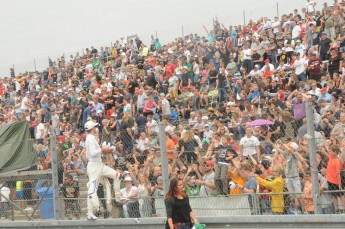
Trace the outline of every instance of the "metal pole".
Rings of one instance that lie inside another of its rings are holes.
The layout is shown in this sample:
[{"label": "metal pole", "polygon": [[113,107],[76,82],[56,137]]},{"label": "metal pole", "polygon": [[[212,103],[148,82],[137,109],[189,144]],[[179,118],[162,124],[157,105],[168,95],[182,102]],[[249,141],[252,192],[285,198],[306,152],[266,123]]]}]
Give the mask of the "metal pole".
[{"label": "metal pole", "polygon": [[157,31],[155,32],[156,40],[158,38]]},{"label": "metal pole", "polygon": [[243,10],[243,15],[244,24],[245,26],[246,22],[245,10]]},{"label": "metal pole", "polygon": [[312,180],[312,188],[314,207],[315,214],[322,214],[320,202],[320,189],[319,185],[320,185],[318,178],[318,166],[316,156],[316,146],[315,137],[314,118],[314,114],[312,106],[312,102],[308,102],[304,105],[306,106],[307,128],[308,144],[310,163],[310,169]]},{"label": "metal pole", "polygon": [[166,147],[166,142],[165,127],[163,122],[160,122],[159,138],[159,142],[161,154],[162,162],[162,169],[163,183],[163,187],[164,193],[165,195],[168,191],[169,189],[169,182],[168,167],[168,163]]},{"label": "metal pole", "polygon": [[184,26],[182,24],[182,39],[184,42]]},{"label": "metal pole", "polygon": [[279,2],[276,2],[277,12],[277,16],[279,19]]},{"label": "metal pole", "polygon": [[50,139],[51,139],[51,144],[52,164],[52,178],[54,191],[53,196],[54,194],[53,202],[54,200],[54,216],[56,220],[60,220],[63,219],[63,210],[61,202],[59,198],[59,191],[58,172],[58,161],[56,149],[56,136],[53,134]]},{"label": "metal pole", "polygon": [[36,60],[34,58],[34,70],[36,73]]}]

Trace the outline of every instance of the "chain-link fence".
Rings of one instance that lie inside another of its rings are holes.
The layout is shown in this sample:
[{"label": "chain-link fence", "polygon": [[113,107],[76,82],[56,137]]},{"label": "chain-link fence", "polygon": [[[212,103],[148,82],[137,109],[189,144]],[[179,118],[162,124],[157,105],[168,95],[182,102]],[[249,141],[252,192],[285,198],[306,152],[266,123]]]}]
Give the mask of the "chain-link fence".
[{"label": "chain-link fence", "polygon": [[[94,210],[97,215],[105,218],[112,217],[134,218],[164,216],[164,184],[163,173],[164,167],[162,155],[167,155],[167,167],[169,178],[175,177],[184,181],[187,194],[190,196],[193,209],[200,215],[301,214],[314,214],[314,200],[325,214],[341,213],[345,207],[343,186],[345,179],[341,165],[343,141],[341,133],[335,135],[315,137],[317,170],[320,195],[315,199],[311,175],[315,172],[311,168],[310,152],[308,143],[313,141],[307,133],[301,135],[306,121],[298,128],[296,136],[293,130],[296,121],[283,122],[286,134],[278,136],[262,132],[266,130],[271,133],[274,128],[271,124],[254,123],[255,127],[249,127],[250,123],[232,128],[232,119],[213,119],[211,109],[192,114],[189,118],[172,120],[167,116],[139,114],[135,119],[130,115],[119,118],[112,116],[95,116],[94,119],[100,123],[97,136],[100,145],[108,147],[108,151],[103,155],[103,162],[121,173],[120,197],[116,198],[112,189],[110,205],[108,200],[106,183],[99,181],[97,194],[100,201],[99,208]],[[27,168],[20,172],[6,172],[1,174],[1,217],[13,220],[25,220],[57,218],[56,213],[62,219],[77,219],[86,218],[88,189],[87,164],[85,149],[85,134],[82,129],[70,132],[66,121],[66,129],[58,129],[62,132],[55,137],[47,124],[43,124],[44,133],[40,139],[37,134],[37,127],[35,133],[35,139],[2,142],[1,147],[20,156],[20,162],[37,157],[37,160],[27,160]],[[2,158],[2,164],[16,164],[17,157],[8,155]],[[128,191],[134,191],[135,195],[128,199]],[[165,132],[160,132],[160,126],[165,124]],[[166,148],[162,149],[160,141],[165,141]],[[126,177],[133,181],[126,182]],[[278,127],[277,122],[271,121]]]}]

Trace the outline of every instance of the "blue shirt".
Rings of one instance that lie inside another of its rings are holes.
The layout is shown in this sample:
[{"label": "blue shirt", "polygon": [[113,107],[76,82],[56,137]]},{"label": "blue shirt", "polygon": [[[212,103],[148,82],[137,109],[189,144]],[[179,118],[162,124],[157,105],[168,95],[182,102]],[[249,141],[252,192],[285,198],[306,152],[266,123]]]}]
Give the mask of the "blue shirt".
[{"label": "blue shirt", "polygon": [[85,108],[83,112],[83,126],[87,121],[87,119],[90,115],[91,117],[91,110],[89,108]]},{"label": "blue shirt", "polygon": [[328,93],[327,93],[324,95],[320,94],[318,101],[321,99],[325,100],[329,103],[333,103],[333,101],[332,96]]},{"label": "blue shirt", "polygon": [[258,98],[260,98],[260,91],[255,91],[257,92],[252,92],[248,97],[248,98],[250,102],[257,97]]}]

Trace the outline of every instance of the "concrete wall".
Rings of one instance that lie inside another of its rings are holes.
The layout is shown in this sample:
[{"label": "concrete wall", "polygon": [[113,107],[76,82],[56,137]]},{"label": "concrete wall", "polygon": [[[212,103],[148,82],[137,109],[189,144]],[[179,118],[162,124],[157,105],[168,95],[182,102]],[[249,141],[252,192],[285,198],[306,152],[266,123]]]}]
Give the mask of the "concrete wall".
[{"label": "concrete wall", "polygon": [[[206,224],[208,228],[324,228],[322,229],[331,228],[345,228],[345,215],[306,215],[294,216],[239,216],[217,217],[199,217],[200,222]],[[47,221],[5,222],[1,222],[0,227],[3,228],[47,228],[51,229],[72,228],[81,228],[85,229],[90,228],[102,228],[131,229],[133,228],[148,229],[164,228],[166,218],[143,218],[141,219],[114,219],[90,221],[85,220],[73,221]]]}]

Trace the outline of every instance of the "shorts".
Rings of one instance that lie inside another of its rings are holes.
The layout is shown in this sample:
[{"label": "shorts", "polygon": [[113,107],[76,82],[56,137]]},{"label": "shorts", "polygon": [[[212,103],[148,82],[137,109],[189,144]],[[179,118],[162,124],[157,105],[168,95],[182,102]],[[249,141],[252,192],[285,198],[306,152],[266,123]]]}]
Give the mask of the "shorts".
[{"label": "shorts", "polygon": [[178,91],[176,90],[169,90],[169,94],[170,98],[176,98],[178,95]]},{"label": "shorts", "polygon": [[[330,193],[331,196],[335,197],[339,197],[343,196],[344,193],[343,192],[339,190],[339,185],[337,184],[332,183],[328,181],[327,180],[328,184],[328,190],[330,191],[334,191]],[[333,192],[335,191],[339,191],[337,192]]]},{"label": "shorts", "polygon": [[16,198],[19,199],[23,199],[24,195],[24,191],[22,190],[20,191],[16,191]]},{"label": "shorts", "polygon": [[294,197],[298,198],[302,196],[301,182],[300,182],[299,178],[287,178],[287,183],[286,181],[288,191],[292,197]]}]

